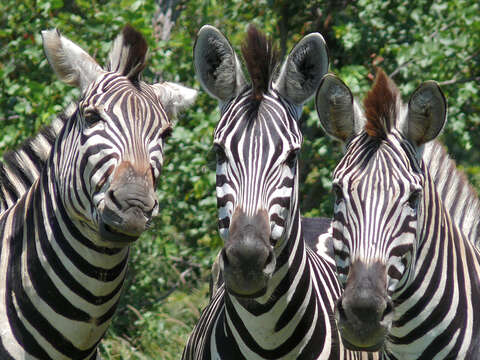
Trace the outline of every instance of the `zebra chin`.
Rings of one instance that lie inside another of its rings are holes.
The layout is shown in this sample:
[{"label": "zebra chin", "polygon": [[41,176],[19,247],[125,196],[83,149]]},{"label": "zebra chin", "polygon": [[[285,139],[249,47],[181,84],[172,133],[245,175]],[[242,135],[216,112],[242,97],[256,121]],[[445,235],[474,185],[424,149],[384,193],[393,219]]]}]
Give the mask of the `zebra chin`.
[{"label": "zebra chin", "polygon": [[253,215],[246,215],[241,208],[237,208],[233,214],[227,238],[219,260],[220,267],[224,278],[226,289],[231,295],[244,298],[254,298],[262,296],[266,293],[268,284],[276,266],[276,260],[270,240],[270,226],[268,214],[265,210],[261,210]]},{"label": "zebra chin", "polygon": [[386,266],[380,262],[366,263],[359,261],[354,261],[350,266],[349,272],[346,283],[345,290],[342,295],[337,301],[335,309],[335,317],[343,343],[347,349],[361,351],[379,351],[383,346],[386,338],[391,329],[393,318],[393,304],[386,291]]},{"label": "zebra chin", "polygon": [[239,298],[255,298],[263,296],[266,293],[269,281],[275,267],[275,261],[269,258],[269,263],[260,270],[254,263],[258,256],[252,256],[251,258],[252,262],[241,264],[232,264],[228,259],[225,248],[224,248],[221,253],[219,260],[220,268],[223,275],[226,289],[229,294]]},{"label": "zebra chin", "polygon": [[153,179],[149,168],[145,166],[142,170],[136,169],[135,164],[125,161],[118,166],[112,182],[109,187],[105,192],[104,198],[99,208],[99,231],[102,240],[122,246],[136,241],[141,234],[145,231],[152,218],[158,211],[158,203],[155,191],[153,185]]}]

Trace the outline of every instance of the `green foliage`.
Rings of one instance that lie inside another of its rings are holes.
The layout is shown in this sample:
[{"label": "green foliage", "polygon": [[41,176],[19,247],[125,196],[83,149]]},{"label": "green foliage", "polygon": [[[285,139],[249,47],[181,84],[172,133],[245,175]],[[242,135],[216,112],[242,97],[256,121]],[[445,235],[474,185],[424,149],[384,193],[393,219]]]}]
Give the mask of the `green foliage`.
[{"label": "green foliage", "polygon": [[[480,107],[480,12],[478,0],[417,0],[413,1],[385,0],[319,0],[307,1],[259,0],[251,1],[187,0],[157,1],[149,0],[95,1],[77,0],[7,0],[0,3],[0,147],[3,151],[12,148],[50,122],[65,105],[78,98],[79,92],[57,81],[43,54],[39,30],[56,27],[103,63],[112,40],[126,23],[130,23],[144,34],[150,46],[149,64],[144,75],[146,81],[177,81],[199,89],[192,65],[192,50],[196,32],[204,24],[217,25],[227,36],[238,51],[247,25],[251,21],[277,39],[284,54],[302,37],[312,31],[320,31],[328,43],[332,71],[338,74],[360,100],[370,86],[376,66],[380,66],[392,75],[406,98],[422,81],[433,79],[441,84],[449,103],[449,118],[444,141],[478,190],[480,183]],[[217,232],[214,163],[211,148],[212,134],[219,116],[216,102],[202,92],[193,108],[180,116],[165,150],[165,164],[158,191],[161,205],[159,217],[132,249],[127,284],[117,315],[101,347],[105,359],[178,359],[187,336],[207,301],[207,282],[211,263],[221,245]],[[341,148],[326,136],[319,125],[313,102],[305,106],[301,122],[304,138],[301,156],[301,204],[303,213],[310,216],[330,216],[332,211],[330,175],[341,154]],[[160,9],[173,2],[174,25],[170,34],[162,35],[162,18],[158,16]]]}]

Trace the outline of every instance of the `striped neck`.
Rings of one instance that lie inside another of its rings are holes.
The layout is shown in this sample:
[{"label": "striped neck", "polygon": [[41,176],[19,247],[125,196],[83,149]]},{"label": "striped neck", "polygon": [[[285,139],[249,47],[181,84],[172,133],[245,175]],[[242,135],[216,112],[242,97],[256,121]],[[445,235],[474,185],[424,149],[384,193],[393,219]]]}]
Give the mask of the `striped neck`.
[{"label": "striped neck", "polygon": [[290,228],[286,230],[290,235],[277,256],[277,267],[270,281],[269,288],[264,296],[253,299],[240,299],[225,292],[225,327],[226,335],[233,338],[239,349],[245,358],[270,358],[273,353],[277,357],[299,355],[310,340],[310,336],[315,330],[317,323],[314,319],[319,316],[317,302],[310,272],[310,264],[302,236],[299,208],[295,205],[290,224]]},{"label": "striped neck", "polygon": [[11,328],[2,338],[4,349],[0,349],[0,355],[5,351],[14,358],[23,358],[24,351],[39,358],[67,358],[90,359],[96,352],[96,348],[107,328],[117,306],[126,272],[129,248],[117,249],[100,248],[83,235],[80,226],[70,219],[57,193],[51,165],[20,200],[1,217],[5,229],[13,229],[10,234],[3,233],[2,258],[2,272],[0,278],[7,279],[5,284],[0,285],[5,291],[0,311],[2,329]]},{"label": "striped neck", "polygon": [[476,269],[473,273],[478,274],[480,270],[479,255],[474,246],[462,233],[452,219],[436,189],[434,181],[425,168],[425,184],[421,215],[419,216],[418,231],[418,247],[410,280],[394,294],[393,298],[396,304],[392,329],[386,346],[387,354],[404,359],[417,359],[424,356],[439,358],[466,358],[473,339],[478,338],[479,330],[478,308],[475,310],[474,300],[480,298],[480,291],[474,284],[476,280],[472,278],[472,269]]}]

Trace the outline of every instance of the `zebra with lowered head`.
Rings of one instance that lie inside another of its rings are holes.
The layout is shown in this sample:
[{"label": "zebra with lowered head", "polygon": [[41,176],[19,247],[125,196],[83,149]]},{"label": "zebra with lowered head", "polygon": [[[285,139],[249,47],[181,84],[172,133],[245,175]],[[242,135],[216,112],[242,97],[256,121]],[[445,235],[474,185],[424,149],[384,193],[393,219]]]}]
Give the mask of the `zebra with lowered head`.
[{"label": "zebra with lowered head", "polygon": [[344,292],[337,302],[335,314],[343,342],[350,349],[371,351],[382,350],[386,359],[480,359],[480,254],[475,245],[479,211],[478,201],[463,177],[434,140],[443,128],[446,120],[446,101],[438,85],[431,81],[423,83],[412,95],[407,105],[403,105],[399,92],[392,80],[380,69],[372,89],[364,99],[364,113],[354,100],[350,91],[344,83],[333,75],[328,75],[323,79],[316,96],[318,114],[327,133],[345,143],[346,150],[333,175],[333,190],[336,195],[333,220],[333,242],[336,266]]},{"label": "zebra with lowered head", "polygon": [[277,55],[272,43],[253,26],[249,26],[242,52],[252,83],[247,83],[241,69],[239,60],[227,39],[214,27],[207,25],[200,29],[194,48],[194,64],[200,83],[208,93],[219,100],[221,116],[214,132],[214,147],[217,155],[216,180],[219,231],[224,243],[219,260],[220,271],[224,282],[213,295],[189,339],[183,354],[184,360],[231,359],[333,359],[375,357],[367,354],[345,351],[339,340],[333,317],[334,303],[340,293],[332,258],[323,257],[305,244],[301,225],[298,198],[298,169],[297,158],[302,142],[299,120],[303,105],[314,93],[323,75],[328,69],[327,46],[319,33],[308,34],[295,46],[281,67],[277,67]]},{"label": "zebra with lowered head", "polygon": [[59,131],[54,129],[50,135],[58,134],[42,170],[31,172],[30,187],[10,198],[11,202],[0,216],[1,245],[0,250],[0,359],[97,359],[97,347],[111,320],[118,303],[127,267],[129,245],[139,237],[158,210],[155,188],[162,167],[164,142],[172,127],[170,116],[193,102],[196,92],[173,83],[147,84],[139,79],[145,64],[147,45],[145,39],[130,26],[126,26],[113,44],[106,69],[101,68],[86,52],[55,30],[42,32],[45,53],[56,74],[66,83],[80,88],[82,97]]}]

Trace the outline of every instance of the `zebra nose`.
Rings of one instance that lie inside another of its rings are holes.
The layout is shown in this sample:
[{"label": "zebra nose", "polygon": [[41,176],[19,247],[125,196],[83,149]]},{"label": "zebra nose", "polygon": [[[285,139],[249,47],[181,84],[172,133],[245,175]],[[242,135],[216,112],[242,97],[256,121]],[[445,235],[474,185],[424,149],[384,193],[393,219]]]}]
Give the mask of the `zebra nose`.
[{"label": "zebra nose", "polygon": [[275,268],[276,262],[273,249],[269,242],[270,236],[268,217],[266,211],[262,211],[253,216],[246,216],[241,210],[237,210],[232,217],[228,239],[222,252],[221,260],[220,264],[223,270],[227,290],[235,295],[243,297],[252,297],[259,296],[266,291],[267,283]]},{"label": "zebra nose", "polygon": [[380,263],[366,264],[356,261],[351,264],[344,292],[337,302],[335,314],[339,330],[344,344],[349,350],[377,351],[383,344],[387,333],[391,325],[393,308],[392,303],[386,292],[386,266]]},{"label": "zebra nose", "polygon": [[136,240],[146,228],[149,221],[156,212],[158,208],[158,203],[153,185],[153,180],[149,171],[137,171],[130,162],[123,162],[119,166],[110,185],[105,194],[104,201],[104,205],[101,212],[100,229],[101,236],[106,240],[124,242],[128,242]]},{"label": "zebra nose", "polygon": [[230,246],[225,249],[224,254],[224,264],[240,269],[247,274],[249,273],[269,271],[270,269],[269,264],[271,264],[273,260],[273,249],[269,246],[267,246],[253,236],[251,229],[246,229],[244,235],[241,240],[236,241]]},{"label": "zebra nose", "polygon": [[337,305],[341,320],[346,321],[354,318],[361,323],[380,323],[392,310],[391,302],[371,294],[363,297],[359,296],[353,297],[344,297],[340,299]]}]

